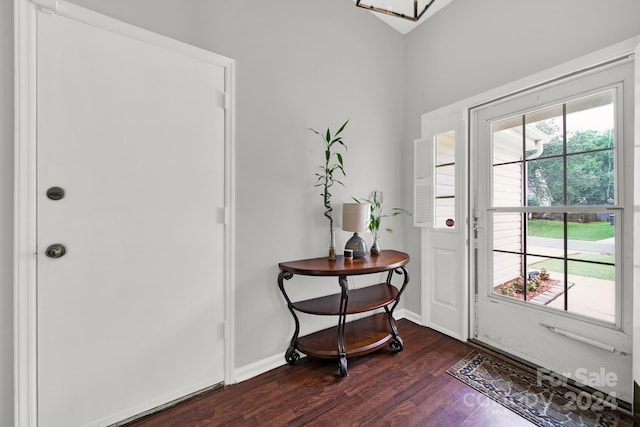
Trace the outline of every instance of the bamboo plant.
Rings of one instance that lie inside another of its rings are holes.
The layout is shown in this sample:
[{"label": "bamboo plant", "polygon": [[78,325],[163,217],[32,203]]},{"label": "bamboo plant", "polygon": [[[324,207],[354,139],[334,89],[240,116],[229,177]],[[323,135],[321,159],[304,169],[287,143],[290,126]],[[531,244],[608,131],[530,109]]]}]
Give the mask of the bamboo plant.
[{"label": "bamboo plant", "polygon": [[324,216],[329,220],[330,228],[330,238],[329,259],[336,260],[335,241],[335,234],[333,226],[333,208],[331,204],[331,194],[330,189],[335,184],[345,185],[336,177],[340,174],[345,177],[344,162],[342,154],[338,151],[341,147],[346,151],[348,146],[343,142],[341,134],[350,120],[346,120],[333,135],[329,127],[324,134],[312,129],[308,129],[320,136],[325,146],[324,157],[324,164],[319,166],[320,172],[316,173],[316,182],[315,186],[322,188],[323,205],[325,209]]},{"label": "bamboo plant", "polygon": [[[372,234],[373,242],[371,248],[371,254],[378,254],[380,251],[379,245],[380,229],[383,218],[400,215],[406,215],[411,216],[411,214],[408,210],[400,208],[392,208],[390,212],[383,211],[382,204],[383,200],[381,191],[373,191],[370,199],[358,199],[354,197],[353,200],[359,203],[369,203],[370,207],[370,215],[368,227]],[[393,232],[392,229],[388,227],[384,229],[388,232]]]}]

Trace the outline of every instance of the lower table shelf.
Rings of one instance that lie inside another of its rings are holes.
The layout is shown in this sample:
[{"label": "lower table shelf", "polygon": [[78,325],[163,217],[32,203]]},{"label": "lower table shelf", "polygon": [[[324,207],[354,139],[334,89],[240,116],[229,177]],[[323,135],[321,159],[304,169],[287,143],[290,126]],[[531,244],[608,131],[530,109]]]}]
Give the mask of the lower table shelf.
[{"label": "lower table shelf", "polygon": [[[364,318],[346,323],[345,330],[346,354],[347,358],[359,356],[375,351],[394,340],[387,313],[380,313]],[[330,359],[338,358],[338,336],[337,327],[333,327],[297,338],[297,348],[302,352],[312,357]],[[391,351],[399,351],[402,347],[402,343],[393,341]]]}]

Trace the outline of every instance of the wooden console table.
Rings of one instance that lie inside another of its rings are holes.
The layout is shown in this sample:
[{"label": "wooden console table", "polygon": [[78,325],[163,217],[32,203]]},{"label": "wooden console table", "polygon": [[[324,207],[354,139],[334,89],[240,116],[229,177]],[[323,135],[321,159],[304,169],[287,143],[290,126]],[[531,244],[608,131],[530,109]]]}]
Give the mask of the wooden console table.
[{"label": "wooden console table", "polygon": [[[363,258],[347,261],[340,255],[334,262],[325,257],[280,263],[279,286],[295,322],[295,331],[285,355],[286,362],[294,366],[300,359],[299,351],[311,357],[330,359],[338,359],[339,372],[342,377],[347,376],[347,358],[363,355],[374,351],[388,344],[390,351],[399,352],[403,350],[403,342],[399,334],[392,314],[409,281],[408,273],[404,266],[411,260],[406,253],[390,250],[385,250],[376,255],[368,255]],[[338,277],[341,293],[295,302],[291,301],[285,290],[284,280],[290,280],[294,275]],[[299,337],[300,325],[296,311],[317,315],[338,315],[337,326],[308,335]],[[388,272],[385,282],[357,289],[348,290],[348,277],[375,273]],[[346,315],[366,312],[384,307],[385,312],[377,314],[351,322],[346,322]],[[402,285],[398,288],[391,283],[394,273],[403,276]]]}]

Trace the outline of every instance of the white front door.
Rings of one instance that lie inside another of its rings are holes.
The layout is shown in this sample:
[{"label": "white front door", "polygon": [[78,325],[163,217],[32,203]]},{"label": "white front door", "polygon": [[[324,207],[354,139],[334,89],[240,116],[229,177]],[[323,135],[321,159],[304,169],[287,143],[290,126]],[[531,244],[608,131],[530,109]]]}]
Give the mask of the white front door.
[{"label": "white front door", "polygon": [[584,73],[554,84],[494,102],[471,110],[474,176],[472,180],[473,208],[476,217],[477,269],[477,304],[475,308],[473,334],[476,339],[548,370],[596,389],[609,398],[631,402],[631,368],[632,284],[631,275],[632,231],[633,143],[633,64],[628,60]]},{"label": "white front door", "polygon": [[[37,16],[37,371],[37,413],[39,426],[77,426],[110,424],[224,380],[224,293],[225,67],[195,56],[62,16],[38,11]],[[49,245],[62,244],[67,252],[57,259],[46,255]],[[56,201],[47,196],[51,187],[64,188],[64,197]]]}]

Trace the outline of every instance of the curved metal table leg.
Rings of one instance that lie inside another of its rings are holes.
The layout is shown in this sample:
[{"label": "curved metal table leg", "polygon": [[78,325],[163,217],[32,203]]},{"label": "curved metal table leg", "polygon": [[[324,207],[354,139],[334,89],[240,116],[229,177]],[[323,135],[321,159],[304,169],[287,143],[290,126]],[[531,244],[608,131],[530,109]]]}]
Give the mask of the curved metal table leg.
[{"label": "curved metal table leg", "polygon": [[346,323],[346,316],[348,300],[348,281],[347,276],[339,276],[339,282],[341,289],[341,297],[337,333],[338,355],[338,366],[341,378],[347,376],[347,355],[345,331]]},{"label": "curved metal table leg", "polygon": [[394,272],[404,277],[402,285],[397,295],[396,300],[391,309],[384,307],[387,313],[393,339],[389,344],[389,350],[395,353],[402,351],[404,347],[403,340],[398,334],[398,330],[393,317],[393,312],[397,306],[400,300],[400,298],[406,287],[409,281],[409,276],[406,268],[403,266],[388,272],[387,283],[390,284]]},{"label": "curved metal table leg", "polygon": [[293,277],[293,273],[286,271],[281,271],[278,277],[278,285],[287,303],[288,308],[295,322],[295,330],[289,346],[285,354],[285,360],[291,365],[297,364],[300,359],[300,355],[297,351],[297,341],[300,330],[300,324],[298,318],[293,309],[291,301],[284,288],[284,279],[289,280]]}]

